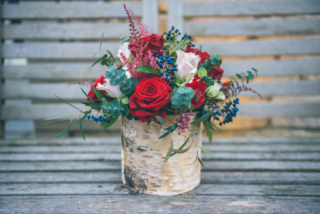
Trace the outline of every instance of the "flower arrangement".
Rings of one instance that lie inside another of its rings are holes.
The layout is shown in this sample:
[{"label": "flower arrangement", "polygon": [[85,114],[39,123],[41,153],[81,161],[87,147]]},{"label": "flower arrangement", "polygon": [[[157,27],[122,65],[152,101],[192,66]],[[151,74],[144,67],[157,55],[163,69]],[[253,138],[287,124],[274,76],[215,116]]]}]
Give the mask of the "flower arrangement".
[{"label": "flower arrangement", "polygon": [[[222,60],[219,55],[210,55],[201,48],[195,48],[192,36],[185,34],[179,39],[181,33],[173,27],[169,31],[162,34],[148,34],[146,26],[124,5],[130,24],[130,38],[120,37],[122,43],[117,54],[117,58],[109,51],[94,62],[93,66],[99,63],[107,68],[106,74],[98,78],[87,93],[82,89],[87,98],[82,104],[88,106],[89,110],[83,111],[72,105],[67,103],[81,112],[70,120],[63,120],[55,123],[70,121],[67,128],[57,136],[66,135],[72,123],[79,124],[83,139],[82,122],[87,118],[101,123],[101,130],[105,130],[113,124],[120,116],[125,117],[129,120],[136,120],[146,123],[154,122],[165,126],[166,120],[166,115],[178,115],[175,124],[165,128],[166,132],[158,139],[163,139],[175,131],[180,135],[185,136],[186,140],[180,148],[172,148],[172,143],[164,159],[165,163],[172,155],[186,153],[191,146],[185,148],[190,138],[194,134],[189,131],[189,124],[203,123],[210,142],[212,141],[212,131],[218,127],[211,121],[216,121],[221,126],[231,122],[237,116],[239,100],[238,95],[243,91],[251,91],[261,97],[259,93],[245,85],[258,74],[258,70],[254,68],[246,73],[237,74],[238,80],[232,78],[227,82],[221,83],[220,79],[225,71],[221,68]],[[212,153],[202,147],[197,146],[210,157]],[[201,159],[197,156],[193,162],[199,161],[202,165]],[[190,116],[196,117],[192,122]],[[58,117],[50,119],[63,118]],[[74,121],[78,116],[78,120]]]}]

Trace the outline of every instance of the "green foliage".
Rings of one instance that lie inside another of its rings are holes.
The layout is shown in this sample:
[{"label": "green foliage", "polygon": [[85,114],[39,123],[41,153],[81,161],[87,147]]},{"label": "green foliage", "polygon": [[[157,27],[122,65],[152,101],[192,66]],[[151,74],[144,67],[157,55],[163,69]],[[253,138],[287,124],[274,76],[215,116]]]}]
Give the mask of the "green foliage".
[{"label": "green foliage", "polygon": [[[65,103],[78,110],[81,112],[82,112],[82,110],[65,101],[60,98],[56,95],[55,95],[59,100]],[[85,93],[83,90],[83,89],[81,90]],[[87,95],[86,94],[86,96],[87,96]],[[90,99],[91,99],[91,98],[90,97]]]},{"label": "green foliage", "polygon": [[[108,54],[106,54],[96,60],[91,67],[95,66],[96,64],[100,62],[101,65],[110,66],[114,64],[115,60],[115,59],[110,51],[107,50]],[[101,48],[101,43],[100,45],[100,50]],[[109,53],[109,57],[108,55]]]},{"label": "green foliage", "polygon": [[213,142],[212,141],[212,132],[211,125],[208,120],[204,120],[203,123],[204,126],[209,140],[209,143]]},{"label": "green foliage", "polygon": [[199,68],[198,72],[198,76],[202,78],[203,77],[207,76],[207,70],[205,68],[201,67],[202,68]]},{"label": "green foliage", "polygon": [[110,118],[110,122],[109,123],[104,121],[101,122],[101,130],[104,131],[105,130],[114,124],[117,120],[119,116],[115,118]]},{"label": "green foliage", "polygon": [[140,67],[136,69],[136,72],[143,72],[147,73],[158,74],[150,65],[141,65]]},{"label": "green foliage", "polygon": [[101,52],[101,47],[104,35],[104,31],[101,37],[100,43],[100,47],[99,49]]},{"label": "green foliage", "polygon": [[171,142],[170,147],[165,157],[164,163],[166,163],[168,160],[171,154],[171,149],[173,149],[173,143],[171,139]]},{"label": "green foliage", "polygon": [[220,56],[218,55],[214,56],[210,56],[210,62],[213,67],[215,67],[222,64],[222,60]]},{"label": "green foliage", "polygon": [[122,112],[122,116],[127,116],[129,113],[129,108],[127,104],[122,104],[124,103],[120,102],[120,111]]},{"label": "green foliage", "polygon": [[200,149],[208,155],[207,159],[209,159],[212,155],[213,153],[199,146]]},{"label": "green foliage", "polygon": [[119,37],[120,41],[118,42],[123,43],[129,40],[130,38],[129,37],[125,37],[121,35]]},{"label": "green foliage", "polygon": [[174,84],[181,84],[181,81],[179,77],[174,73]]},{"label": "green foliage", "polygon": [[[215,84],[214,83],[214,79],[213,81],[212,77],[208,76],[204,76],[199,79],[211,85]],[[203,69],[202,67],[201,69]]]},{"label": "green foliage", "polygon": [[193,88],[182,86],[175,88],[171,96],[172,107],[175,109],[179,109],[182,111],[187,111],[187,110],[191,109],[191,99],[193,98],[194,94]]},{"label": "green foliage", "polygon": [[159,139],[163,138],[167,136],[174,131],[175,131],[176,127],[177,129],[177,124],[175,124],[171,126],[164,129],[165,130],[166,130],[168,131],[157,139]]},{"label": "green foliage", "polygon": [[157,120],[163,125],[166,123],[166,119],[165,121],[161,116],[156,116]]},{"label": "green foliage", "polygon": [[98,99],[101,100],[103,98],[107,99],[106,95],[101,92],[94,87],[92,87],[93,90]]},{"label": "green foliage", "polygon": [[199,123],[205,120],[212,114],[214,110],[211,110],[213,111],[206,113],[208,114],[203,114],[203,115],[199,117],[197,116],[194,121],[189,124],[194,124]]},{"label": "green foliage", "polygon": [[186,37],[180,41],[173,49],[172,52],[177,52],[175,51],[179,50],[183,49],[186,44],[187,43],[189,38],[187,37]]},{"label": "green foliage", "polygon": [[[182,144],[184,145],[181,145],[181,148],[180,146],[178,150],[182,150],[187,143],[189,139],[188,137],[187,140]],[[170,156],[172,156],[176,154],[174,151]],[[190,148],[190,147],[189,146],[189,148]]]},{"label": "green foliage", "polygon": [[129,99],[127,95],[126,97],[122,98],[121,101],[123,104],[128,104],[129,103]]},{"label": "green foliage", "polygon": [[[250,82],[248,81],[254,78],[254,73],[253,75],[252,71],[247,71],[247,73],[242,72],[239,74],[237,73],[236,75],[242,82],[243,85],[244,83],[245,78],[248,84]],[[239,84],[237,80],[233,78],[229,78],[234,81],[231,84],[233,87],[235,82],[239,88]],[[258,75],[258,70],[254,68],[252,68],[256,75],[257,77]]]},{"label": "green foliage", "polygon": [[128,79],[125,73],[125,70],[121,69],[117,69],[113,66],[109,66],[107,71],[106,74],[106,78],[110,79],[110,84],[113,85],[111,86],[120,85],[120,89],[123,94],[128,94],[132,93],[135,89],[138,82],[136,78],[132,77]]},{"label": "green foliage", "polygon": [[68,131],[71,125],[70,122],[66,129],[59,134],[58,137],[60,137],[66,134]]}]

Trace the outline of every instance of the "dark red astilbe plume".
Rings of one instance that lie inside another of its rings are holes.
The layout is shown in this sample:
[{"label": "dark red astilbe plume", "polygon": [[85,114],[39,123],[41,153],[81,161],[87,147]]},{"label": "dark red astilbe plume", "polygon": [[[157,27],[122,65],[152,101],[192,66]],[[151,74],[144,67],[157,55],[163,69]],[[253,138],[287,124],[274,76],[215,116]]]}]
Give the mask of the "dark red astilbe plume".
[{"label": "dark red astilbe plume", "polygon": [[128,9],[127,9],[125,4],[124,3],[124,8],[127,14],[128,20],[129,18],[129,21],[130,25],[129,23],[130,29],[128,30],[132,33],[129,33],[132,35],[128,36],[133,40],[136,41],[140,41],[138,40],[142,37],[141,36],[139,32],[135,27],[135,25],[133,19],[133,18],[130,13]]},{"label": "dark red astilbe plume", "polygon": [[131,15],[133,18],[134,22],[138,25],[139,31],[142,37],[144,37],[148,35],[148,27],[147,25],[142,23],[141,20],[141,18],[139,18],[135,15],[131,9],[128,9],[131,14]]}]

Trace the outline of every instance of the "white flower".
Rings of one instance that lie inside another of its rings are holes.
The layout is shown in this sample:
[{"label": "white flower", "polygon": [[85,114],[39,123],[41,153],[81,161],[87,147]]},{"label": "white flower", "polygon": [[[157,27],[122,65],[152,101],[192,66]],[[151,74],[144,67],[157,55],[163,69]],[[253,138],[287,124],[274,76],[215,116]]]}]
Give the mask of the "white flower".
[{"label": "white flower", "polygon": [[175,71],[175,74],[178,76],[182,83],[186,82],[190,82],[192,78],[196,75],[197,71],[197,69],[200,59],[198,56],[193,53],[185,53],[185,52],[181,50],[177,50],[179,51],[176,51],[177,55],[177,61],[176,59],[177,69],[179,71]]},{"label": "white flower", "polygon": [[220,90],[222,87],[222,85],[216,82],[214,82],[214,85],[209,86],[206,91],[208,97],[210,98],[222,100],[225,100],[226,98],[225,94],[221,91]]},{"label": "white flower", "polygon": [[119,85],[113,86],[110,84],[110,80],[106,78],[105,79],[103,84],[98,83],[97,87],[96,88],[100,91],[106,91],[108,96],[112,97],[113,98],[122,98],[126,96],[121,92],[120,87]]},{"label": "white flower", "polygon": [[[120,44],[120,50],[119,48],[117,56],[121,61],[123,64],[124,62],[120,54],[123,53],[125,57],[129,59],[131,52],[129,48],[129,42],[125,42],[125,44],[124,42],[122,47]],[[131,76],[131,75],[126,66],[123,66],[122,70],[123,68],[126,72],[127,78],[130,78]]]}]

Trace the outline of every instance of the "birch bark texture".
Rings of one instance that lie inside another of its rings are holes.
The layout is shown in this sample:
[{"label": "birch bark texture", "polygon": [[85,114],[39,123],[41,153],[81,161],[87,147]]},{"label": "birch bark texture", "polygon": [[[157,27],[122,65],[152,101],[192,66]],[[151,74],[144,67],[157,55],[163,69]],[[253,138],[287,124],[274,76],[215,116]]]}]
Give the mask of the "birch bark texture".
[{"label": "birch bark texture", "polygon": [[[167,122],[163,125],[152,122],[148,125],[148,123],[141,123],[141,121],[132,120],[122,117],[121,122],[121,134],[122,148],[121,152],[122,164],[122,181],[127,188],[141,193],[153,195],[175,195],[185,193],[197,187],[200,183],[201,166],[198,161],[193,163],[197,155],[201,158],[201,150],[194,145],[201,146],[202,140],[201,124],[189,124],[189,131],[193,134],[183,149],[187,148],[191,145],[190,149],[186,153],[180,154],[176,154],[169,158],[168,162],[164,163],[164,158],[169,149],[172,140],[174,149],[178,149],[186,140],[189,135],[188,131],[180,135],[175,131],[163,139],[157,139],[166,132],[165,128],[170,126],[176,123],[177,115],[169,115],[165,118]],[[195,118],[191,117],[191,121]]]}]

